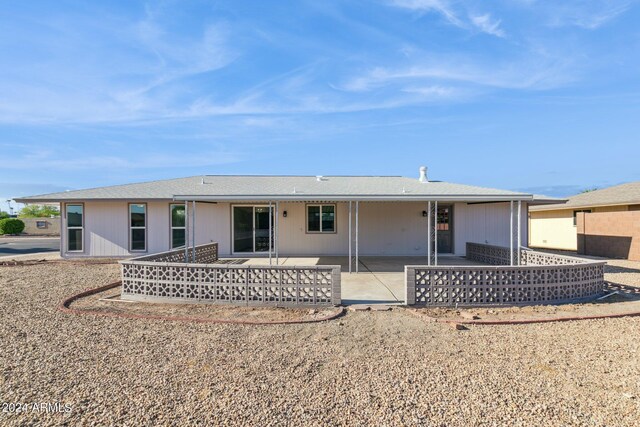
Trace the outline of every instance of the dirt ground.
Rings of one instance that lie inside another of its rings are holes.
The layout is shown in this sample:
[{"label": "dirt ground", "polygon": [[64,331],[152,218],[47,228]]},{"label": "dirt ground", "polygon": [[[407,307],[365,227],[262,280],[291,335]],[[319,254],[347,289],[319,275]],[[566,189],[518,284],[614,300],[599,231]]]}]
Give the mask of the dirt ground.
[{"label": "dirt ground", "polygon": [[262,322],[283,322],[312,321],[332,317],[341,309],[332,307],[324,308],[292,308],[270,307],[248,307],[228,305],[194,304],[174,304],[124,301],[120,299],[120,286],[106,291],[82,298],[72,303],[70,307],[76,309],[116,313],[201,319],[206,320],[239,321]]},{"label": "dirt ground", "polygon": [[[387,312],[351,312],[336,320],[312,324],[256,326],[173,322],[69,315],[56,310],[61,300],[70,294],[119,279],[118,265],[44,264],[0,267],[0,394],[3,406],[0,416],[1,425],[74,425],[83,424],[106,425],[414,425],[437,426],[500,425],[542,425],[637,426],[640,412],[640,317],[515,326],[473,326],[461,332],[439,323],[428,323],[400,308]],[[636,285],[640,263],[612,267],[606,278],[623,284]],[[26,411],[15,413],[18,406]]]}]

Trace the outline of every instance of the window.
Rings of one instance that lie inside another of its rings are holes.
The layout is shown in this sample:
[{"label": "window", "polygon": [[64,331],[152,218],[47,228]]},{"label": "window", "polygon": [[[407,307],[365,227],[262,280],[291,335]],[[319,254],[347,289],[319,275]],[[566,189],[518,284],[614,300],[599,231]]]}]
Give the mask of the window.
[{"label": "window", "polygon": [[335,233],[336,230],[335,225],[335,205],[331,204],[332,205],[307,205],[307,233]]},{"label": "window", "polygon": [[83,204],[67,204],[66,207],[67,233],[67,252],[79,252],[83,251],[83,232],[84,226]]},{"label": "window", "polygon": [[185,205],[181,204],[170,204],[171,238],[171,247],[172,249],[180,247],[185,245],[185,221],[186,217],[185,213]]},{"label": "window", "polygon": [[577,226],[577,213],[582,212],[586,213],[590,213],[592,212],[591,209],[587,209],[583,210],[574,210],[573,213],[573,225],[576,226]]},{"label": "window", "polygon": [[129,227],[130,251],[146,251],[146,204],[129,204]]}]

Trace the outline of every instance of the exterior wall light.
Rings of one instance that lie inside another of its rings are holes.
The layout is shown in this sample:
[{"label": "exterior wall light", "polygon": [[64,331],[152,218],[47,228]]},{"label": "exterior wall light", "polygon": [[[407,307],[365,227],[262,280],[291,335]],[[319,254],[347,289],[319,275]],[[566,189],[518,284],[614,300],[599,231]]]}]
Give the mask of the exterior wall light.
[{"label": "exterior wall light", "polygon": [[425,217],[429,216],[428,215],[428,212],[425,210],[422,211],[422,216]]},{"label": "exterior wall light", "polygon": [[287,216],[287,212],[285,209],[283,212],[283,217],[286,218]]}]

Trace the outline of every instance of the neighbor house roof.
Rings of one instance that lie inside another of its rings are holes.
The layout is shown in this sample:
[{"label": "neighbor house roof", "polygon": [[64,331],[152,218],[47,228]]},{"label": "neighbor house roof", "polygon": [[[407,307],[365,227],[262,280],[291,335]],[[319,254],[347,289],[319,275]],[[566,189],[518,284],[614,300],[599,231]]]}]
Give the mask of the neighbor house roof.
[{"label": "neighbor house roof", "polygon": [[[246,200],[389,200],[461,200],[470,201],[535,200],[531,194],[436,181],[421,182],[417,179],[395,176],[250,176],[208,175],[78,190],[17,198],[16,201],[30,203],[53,201],[112,200],[212,200],[223,201]],[[539,198],[540,202],[557,202],[561,199]]]},{"label": "neighbor house roof", "polygon": [[542,206],[537,206],[530,208],[533,211],[569,209],[621,205],[640,204],[640,182],[632,182],[624,184],[593,191],[584,192],[568,198],[567,203],[557,204],[550,204]]}]

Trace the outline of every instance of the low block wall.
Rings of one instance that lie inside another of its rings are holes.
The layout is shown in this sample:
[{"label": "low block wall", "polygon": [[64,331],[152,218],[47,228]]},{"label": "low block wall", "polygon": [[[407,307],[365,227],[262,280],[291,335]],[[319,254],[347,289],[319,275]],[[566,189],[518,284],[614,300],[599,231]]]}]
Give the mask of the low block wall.
[{"label": "low block wall", "polygon": [[[185,256],[191,257],[193,256],[194,248],[190,248],[187,254],[184,248],[170,251],[153,254],[134,258],[132,261],[169,262],[185,263]],[[206,263],[215,263],[218,259],[218,244],[214,242],[214,243],[200,245],[195,247],[195,260],[192,260],[193,263],[201,264]]]},{"label": "low block wall", "polygon": [[[602,293],[604,285],[604,262],[597,262],[575,258],[527,250],[523,250],[521,256],[521,266],[496,265],[482,266],[405,266],[406,305],[438,306],[524,305],[529,304],[559,303],[592,298]],[[497,262],[503,252],[496,252],[494,247],[486,247],[487,258]],[[485,245],[471,244],[475,245],[472,249],[472,257],[477,257]],[[482,257],[473,259],[482,261]],[[504,247],[508,255],[509,249]],[[507,255],[505,263],[509,260]]]},{"label": "low block wall", "polygon": [[510,265],[510,249],[505,247],[468,242],[466,244],[466,258],[475,261],[490,265]]},{"label": "low block wall", "polygon": [[22,218],[21,216],[20,220],[24,222],[25,226],[22,234],[35,235],[60,235],[60,217],[50,218]]},{"label": "low block wall", "polygon": [[214,263],[217,259],[217,243],[215,249],[207,245],[196,247],[196,263],[184,263],[184,251],[172,251],[120,262],[122,267],[122,297],[129,300],[167,302],[192,302],[262,306],[313,306],[336,305],[341,303],[340,266],[273,266],[229,265],[209,263],[215,255]]}]

